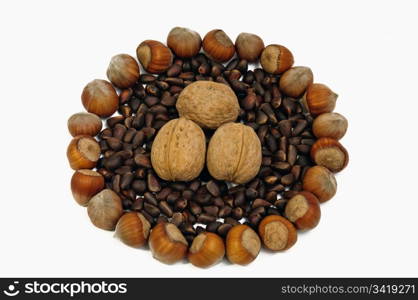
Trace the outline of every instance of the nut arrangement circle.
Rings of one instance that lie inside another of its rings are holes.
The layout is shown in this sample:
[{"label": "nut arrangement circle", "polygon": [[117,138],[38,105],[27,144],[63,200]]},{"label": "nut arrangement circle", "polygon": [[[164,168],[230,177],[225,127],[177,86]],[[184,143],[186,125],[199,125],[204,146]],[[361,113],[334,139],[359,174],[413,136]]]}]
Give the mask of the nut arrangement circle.
[{"label": "nut arrangement circle", "polygon": [[[168,33],[167,44],[154,40],[146,40],[137,44],[136,57],[125,54],[112,56],[107,73],[108,80],[95,79],[87,84],[82,93],[82,104],[88,112],[76,113],[69,118],[68,126],[72,138],[67,151],[69,164],[75,172],[71,182],[71,189],[76,202],[87,209],[88,215],[95,226],[104,230],[116,231],[116,236],[126,245],[139,249],[149,243],[152,256],[162,262],[171,264],[187,258],[195,266],[204,268],[212,266],[224,258],[238,264],[246,265],[257,257],[261,246],[273,251],[284,251],[296,245],[298,230],[312,230],[320,221],[322,202],[328,201],[337,193],[337,183],[334,174],[343,170],[349,162],[348,152],[340,141],[347,131],[348,120],[340,114],[333,112],[337,104],[338,95],[325,84],[314,82],[314,75],[309,67],[294,65],[295,57],[287,47],[277,44],[266,45],[258,35],[242,32],[234,42],[221,28],[212,30],[202,37],[196,32],[187,28],[175,27]],[[106,123],[103,130],[100,118]],[[185,89],[197,82],[194,88]]]}]

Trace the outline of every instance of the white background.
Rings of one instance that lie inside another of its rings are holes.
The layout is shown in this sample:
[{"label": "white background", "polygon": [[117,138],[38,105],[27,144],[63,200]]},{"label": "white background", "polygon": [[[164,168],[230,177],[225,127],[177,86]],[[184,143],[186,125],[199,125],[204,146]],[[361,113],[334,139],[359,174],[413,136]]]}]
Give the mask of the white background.
[{"label": "white background", "polygon": [[[0,1],[0,79],[1,85],[0,154],[0,276],[193,276],[418,276],[417,120],[418,116],[417,81],[418,57],[416,2],[412,1],[205,1],[158,1]],[[322,206],[322,218],[319,226],[311,232],[300,234],[297,244],[285,253],[271,254],[263,251],[251,265],[243,267],[223,263],[207,270],[198,269],[189,264],[164,265],[153,259],[149,251],[128,248],[115,239],[111,233],[99,230],[91,225],[84,208],[79,207],[72,199],[69,184],[72,173],[66,159],[66,148],[70,138],[65,125],[70,114],[83,110],[79,96],[85,84],[95,78],[104,78],[110,56],[120,53],[134,54],[138,44],[145,39],[165,40],[169,30],[176,25],[193,28],[203,35],[213,28],[223,28],[233,40],[241,31],[259,34],[266,42],[284,44],[294,53],[296,65],[309,65],[314,72],[316,82],[325,83],[340,95],[336,110],[349,118],[349,130],[342,142],[350,152],[350,164],[337,178],[339,185],[336,197]]]}]

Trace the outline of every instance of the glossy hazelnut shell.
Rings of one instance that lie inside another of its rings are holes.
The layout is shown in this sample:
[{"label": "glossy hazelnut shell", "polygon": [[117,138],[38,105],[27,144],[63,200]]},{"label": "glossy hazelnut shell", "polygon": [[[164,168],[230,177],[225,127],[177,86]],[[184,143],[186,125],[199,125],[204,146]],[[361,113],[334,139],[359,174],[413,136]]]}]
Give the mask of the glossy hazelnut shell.
[{"label": "glossy hazelnut shell", "polygon": [[322,166],[313,166],[307,170],[304,176],[303,181],[303,189],[312,193],[316,196],[321,203],[329,200],[336,194],[337,188],[337,182],[333,173],[326,168]]},{"label": "glossy hazelnut shell", "polygon": [[77,203],[83,206],[87,206],[88,202],[94,195],[103,190],[105,185],[104,178],[100,173],[87,169],[76,170],[71,179],[71,188],[73,196]]},{"label": "glossy hazelnut shell", "polygon": [[186,28],[179,27],[175,27],[169,32],[167,39],[167,46],[178,56],[184,58],[189,58],[195,56],[200,50],[202,42],[200,35],[196,32]]},{"label": "glossy hazelnut shell", "polygon": [[232,58],[235,52],[235,48],[233,43],[223,30],[218,29],[214,29],[206,34],[203,40],[202,46],[204,50],[210,57],[216,61],[221,62],[225,62]]},{"label": "glossy hazelnut shell", "polygon": [[139,77],[140,73],[139,65],[135,59],[131,56],[127,54],[119,54],[112,57],[107,70],[107,76],[110,81],[117,87],[122,89],[130,87],[136,83]]},{"label": "glossy hazelnut shell", "polygon": [[171,50],[166,46],[160,42],[153,40],[146,40],[138,46],[136,51],[138,60],[147,72],[156,74],[161,73],[165,71],[172,65],[173,57]]},{"label": "glossy hazelnut shell", "polygon": [[102,122],[100,118],[96,115],[91,113],[81,112],[72,115],[68,120],[67,124],[70,134],[74,137],[80,135],[84,135],[95,136],[101,131],[102,127]]},{"label": "glossy hazelnut shell", "polygon": [[[293,222],[298,229],[303,230],[311,229],[317,226],[320,220],[321,215],[320,204],[318,198],[313,194],[309,192],[305,191],[301,191],[287,202],[285,209],[285,215],[289,220],[289,221]],[[303,206],[307,206],[303,208],[305,211],[303,214],[296,211],[294,211],[302,208],[295,202],[302,200],[307,201],[301,205]]]},{"label": "glossy hazelnut shell", "polygon": [[147,242],[151,225],[147,220],[141,213],[135,212],[127,212],[120,218],[116,226],[115,232],[115,236],[121,240],[125,244],[131,247],[140,248],[144,246]]},{"label": "glossy hazelnut shell", "polygon": [[331,90],[330,88],[323,84],[318,83],[314,83],[309,85],[306,92],[305,96],[307,104],[312,115],[315,116],[325,113],[332,112],[335,108],[338,95]]},{"label": "glossy hazelnut shell", "polygon": [[[214,233],[208,232],[204,232],[196,236],[189,250],[188,256],[188,260],[195,266],[202,268],[206,268],[215,264],[220,261],[224,257],[225,253],[225,248],[223,239]],[[199,241],[203,239],[205,240],[203,242]],[[202,245],[196,245],[200,243]]]},{"label": "glossy hazelnut shell", "polygon": [[[297,232],[295,227],[290,221],[283,217],[276,215],[271,215],[264,218],[260,223],[258,229],[259,234],[262,241],[265,247],[273,251],[283,251],[288,249],[296,243],[297,239]],[[281,228],[280,232],[269,230],[269,226],[275,222],[279,223]],[[282,239],[283,229],[287,231],[287,238],[284,242]],[[279,242],[279,245],[276,245],[276,242]]]},{"label": "glossy hazelnut shell", "polygon": [[338,140],[342,138],[345,134],[347,130],[348,125],[348,121],[345,117],[338,113],[332,112],[326,113],[321,114],[315,118],[312,125],[312,129],[314,134],[317,138],[326,137],[332,138]]},{"label": "glossy hazelnut shell", "polygon": [[[321,165],[327,168],[334,173],[339,172],[344,169],[347,165],[349,161],[349,156],[347,151],[341,143],[336,140],[329,138],[319,138],[312,146],[310,152],[312,160],[318,165]],[[338,155],[336,158],[335,154]]]},{"label": "glossy hazelnut shell", "polygon": [[91,169],[95,167],[99,158],[100,154],[100,147],[96,140],[89,136],[75,136],[70,143],[67,149],[67,157],[69,161],[71,168],[75,170],[84,169]]},{"label": "glossy hazelnut shell", "polygon": [[[181,260],[185,258],[187,253],[188,245],[183,235],[178,228],[174,225],[170,223],[159,223],[153,228],[149,237],[149,246],[154,258],[164,263],[168,264],[172,264]],[[174,231],[177,238],[173,239],[167,231]]]},{"label": "glossy hazelnut shell", "polygon": [[273,44],[267,46],[263,51],[260,58],[260,62],[264,70],[269,73],[274,74],[280,74],[286,71],[291,68],[294,62],[293,56],[289,49],[281,45]]},{"label": "glossy hazelnut shell", "polygon": [[86,85],[86,87],[84,88],[81,96],[83,105],[88,112],[93,113],[103,118],[108,117],[115,113],[118,107],[119,102],[119,98],[112,84],[104,80],[96,79]]},{"label": "glossy hazelnut shell", "polygon": [[261,248],[261,244],[260,240],[258,236],[249,226],[245,225],[236,225],[229,230],[226,239],[226,254],[229,261],[236,264],[242,265],[246,265],[252,262],[258,255]]}]

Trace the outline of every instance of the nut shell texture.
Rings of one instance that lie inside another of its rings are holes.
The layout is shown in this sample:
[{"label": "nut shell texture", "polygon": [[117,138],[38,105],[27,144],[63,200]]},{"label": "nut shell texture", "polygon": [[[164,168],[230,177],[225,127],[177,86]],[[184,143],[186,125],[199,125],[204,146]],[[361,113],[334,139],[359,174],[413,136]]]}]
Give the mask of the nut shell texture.
[{"label": "nut shell texture", "polygon": [[260,222],[258,231],[263,242],[264,246],[271,250],[276,251],[280,251],[287,250],[295,244],[297,240],[297,233],[296,229],[290,221],[283,217],[276,215],[271,215],[266,217]]},{"label": "nut shell texture", "polygon": [[115,234],[123,243],[127,245],[135,248],[139,248],[145,245],[147,241],[151,225],[141,213],[133,212],[128,212],[123,215],[119,220],[116,226],[116,230]]},{"label": "nut shell texture", "polygon": [[270,73],[274,74],[278,74],[282,73],[291,68],[294,62],[293,56],[289,49],[281,45],[277,45],[273,44],[274,45],[268,45],[263,51],[260,58],[260,62],[264,70]]},{"label": "nut shell texture", "polygon": [[315,118],[313,123],[312,128],[314,134],[317,138],[326,137],[332,138],[338,140],[342,138],[345,134],[348,126],[348,122],[346,118],[338,113],[333,112],[329,113],[324,113]]},{"label": "nut shell texture", "polygon": [[136,50],[138,59],[145,70],[151,73],[161,73],[167,70],[172,64],[173,56],[170,49],[160,42],[152,40],[146,40],[139,45]]},{"label": "nut shell texture", "polygon": [[101,117],[109,117],[117,110],[119,102],[119,98],[112,84],[104,80],[96,79],[87,84],[83,90],[81,97],[83,105],[88,112],[93,113]]},{"label": "nut shell texture", "polygon": [[231,88],[224,84],[207,81],[197,81],[187,86],[181,93],[178,98],[176,105],[179,115],[195,122],[203,128],[207,128],[216,129],[221,125],[228,122],[232,122],[237,119],[239,111],[239,104],[235,94]]},{"label": "nut shell texture", "polygon": [[211,31],[206,34],[203,40],[203,48],[206,53],[214,60],[219,62],[223,62],[227,61],[232,58],[235,52],[235,48],[233,43],[223,30],[217,29]]},{"label": "nut shell texture", "polygon": [[133,85],[138,80],[140,73],[139,66],[136,60],[131,56],[127,54],[119,54],[112,57],[109,65],[107,71],[107,76],[110,81],[116,86],[120,88],[127,88]]},{"label": "nut shell texture", "polygon": [[170,49],[172,49],[175,54],[180,57],[186,58],[195,56],[200,50],[202,41],[200,35],[196,32],[186,28],[178,27],[174,27],[170,32],[167,39],[167,44]]},{"label": "nut shell texture", "polygon": [[337,182],[333,173],[326,168],[321,166],[313,166],[307,170],[304,176],[303,181],[303,189],[312,193],[318,198],[321,203],[329,200],[336,194],[337,188]]},{"label": "nut shell texture", "polygon": [[177,262],[181,260],[186,256],[187,252],[188,244],[186,240],[181,232],[174,224],[168,223],[160,223],[155,226],[152,230],[149,239],[149,246],[154,258],[158,260],[167,264],[171,264]]},{"label": "nut shell texture", "polygon": [[224,244],[223,239],[214,233],[208,232],[204,232],[196,236],[190,248],[188,256],[189,261],[195,266],[205,268],[217,263],[224,257],[225,253],[225,248]]},{"label": "nut shell texture", "polygon": [[331,90],[330,88],[323,84],[318,83],[314,83],[309,85],[306,92],[306,101],[309,108],[311,114],[314,116],[324,113],[332,112],[335,108],[338,95]]},{"label": "nut shell texture", "polygon": [[170,121],[163,126],[158,133],[153,143],[151,151],[151,157],[152,165],[158,176],[165,180],[176,181],[189,181],[197,177],[202,170],[205,162],[206,146],[205,136],[201,128],[192,121],[182,118],[178,118]]},{"label": "nut shell texture", "polygon": [[209,142],[207,158],[207,166],[210,173],[213,177],[219,180],[225,180],[240,184],[246,183],[250,180],[258,173],[261,163],[262,156],[261,151],[261,144],[259,138],[251,127],[238,123],[227,123],[218,128]]},{"label": "nut shell texture", "polygon": [[247,225],[236,225],[230,229],[227,235],[226,240],[226,253],[228,260],[232,263],[243,265],[249,264],[251,262],[257,257],[261,248],[261,242],[256,232]]},{"label": "nut shell texture", "polygon": [[120,197],[113,191],[109,189],[105,189],[99,193],[94,196],[89,202],[87,211],[89,216],[92,223],[99,228],[106,230],[114,230],[117,223],[119,219],[123,213],[122,203]]}]

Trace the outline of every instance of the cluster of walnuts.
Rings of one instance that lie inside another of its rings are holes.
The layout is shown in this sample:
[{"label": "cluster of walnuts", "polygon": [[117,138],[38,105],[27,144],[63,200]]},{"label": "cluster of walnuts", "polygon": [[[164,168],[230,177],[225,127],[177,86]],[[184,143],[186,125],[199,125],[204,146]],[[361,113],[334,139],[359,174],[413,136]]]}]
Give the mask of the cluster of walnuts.
[{"label": "cluster of walnuts", "polygon": [[[208,170],[213,177],[219,180],[224,180],[240,184],[248,182],[258,173],[262,158],[260,141],[252,128],[240,123],[232,123],[237,119],[239,111],[239,104],[236,96],[232,89],[224,84],[207,81],[198,81],[186,87],[180,95],[176,105],[180,118],[172,120],[163,126],[156,137],[152,147],[151,157],[153,168],[161,178],[171,181],[190,181],[200,174],[206,161]],[[206,156],[206,138],[201,128],[217,129],[209,142]]]}]

